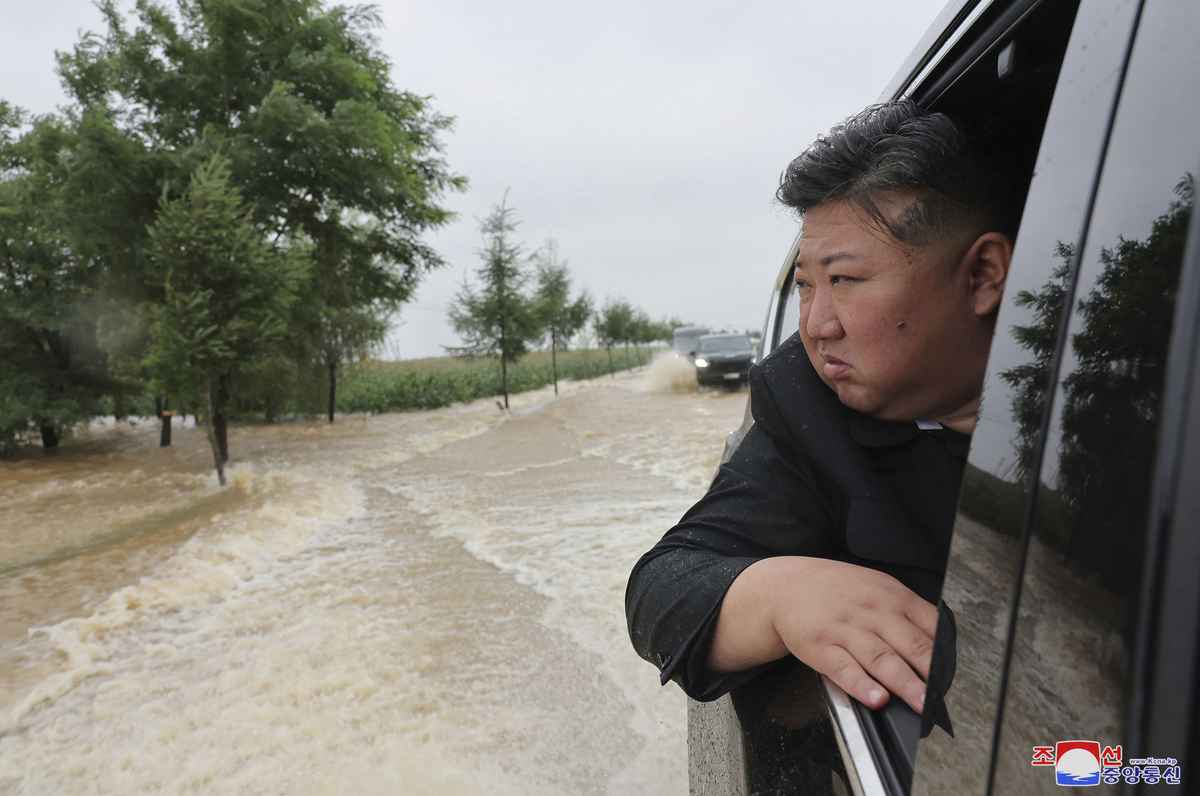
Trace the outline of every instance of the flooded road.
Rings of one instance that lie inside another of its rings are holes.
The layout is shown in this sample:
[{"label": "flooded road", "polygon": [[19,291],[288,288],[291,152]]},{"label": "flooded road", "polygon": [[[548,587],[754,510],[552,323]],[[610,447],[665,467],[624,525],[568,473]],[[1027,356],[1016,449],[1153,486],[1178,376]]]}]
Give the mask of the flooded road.
[{"label": "flooded road", "polygon": [[663,365],[638,372],[582,383],[515,396],[511,415],[500,412],[492,400],[435,411],[232,429],[231,487],[217,488],[202,431],[176,428],[174,448],[158,449],[156,426],[99,425],[52,458],[35,453],[0,467],[0,794],[292,793],[686,793],[685,697],[632,652],[624,627],[623,590],[631,565],[703,492],[718,459],[724,435],[741,421],[746,392],[673,392]]}]

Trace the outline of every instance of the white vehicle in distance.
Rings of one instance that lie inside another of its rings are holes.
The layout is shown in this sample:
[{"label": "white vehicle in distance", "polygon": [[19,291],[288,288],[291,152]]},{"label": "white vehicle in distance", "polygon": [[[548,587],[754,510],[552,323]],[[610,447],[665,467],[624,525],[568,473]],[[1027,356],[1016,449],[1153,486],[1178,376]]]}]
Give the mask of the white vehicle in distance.
[{"label": "white vehicle in distance", "polygon": [[693,359],[696,354],[699,338],[710,333],[710,328],[699,326],[683,326],[675,329],[673,335],[672,351],[678,356]]}]

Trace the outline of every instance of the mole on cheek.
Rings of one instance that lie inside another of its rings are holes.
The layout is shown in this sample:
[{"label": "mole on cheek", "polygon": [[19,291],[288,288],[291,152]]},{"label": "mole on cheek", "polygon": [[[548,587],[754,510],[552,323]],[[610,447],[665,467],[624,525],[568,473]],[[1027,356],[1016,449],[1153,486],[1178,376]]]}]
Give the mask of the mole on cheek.
[{"label": "mole on cheek", "polygon": [[899,330],[900,329],[904,329],[906,326],[906,321],[902,320],[898,322],[897,323],[895,328]]}]

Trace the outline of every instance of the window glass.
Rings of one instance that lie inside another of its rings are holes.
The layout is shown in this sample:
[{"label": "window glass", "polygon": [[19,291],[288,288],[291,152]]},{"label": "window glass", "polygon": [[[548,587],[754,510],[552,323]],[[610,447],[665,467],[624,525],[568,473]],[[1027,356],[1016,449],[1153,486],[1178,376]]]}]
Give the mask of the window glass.
[{"label": "window glass", "polygon": [[[1001,685],[1001,673],[1014,587],[1019,576],[1022,531],[1031,473],[1036,464],[1048,371],[1054,356],[1062,309],[1028,300],[1050,281],[1069,278],[1061,246],[1072,245],[1082,230],[1111,111],[1136,2],[1084,3],[1078,11],[1053,96],[1025,208],[985,378],[982,406],[964,476],[942,598],[955,616],[957,657],[946,704],[955,732],[953,739],[938,728],[919,744],[913,793],[982,793],[987,777]],[[1042,336],[1031,338],[1023,329],[1037,328]],[[976,96],[974,101],[986,107],[988,96]]]},{"label": "window glass", "polygon": [[[1149,497],[1152,484],[1161,398],[1176,290],[1193,199],[1193,181],[1200,158],[1200,114],[1195,101],[1195,86],[1200,83],[1200,7],[1193,3],[1147,3],[1142,14],[1083,251],[1038,482],[1035,518],[1024,572],[998,752],[995,788],[998,793],[1060,793],[1053,767],[1031,767],[1032,749],[1062,740],[1089,739],[1106,746],[1122,743],[1123,691],[1129,673]],[[1029,294],[1029,304],[1052,308],[1064,303],[1066,272],[1061,267]],[[1019,338],[1028,350],[1049,331],[1037,318],[1022,325]],[[1182,750],[1123,750],[1126,756],[1178,756]],[[1062,263],[1074,256],[1073,245],[1063,242],[1057,256]],[[1081,766],[1074,775],[1088,778],[1094,773]]]}]

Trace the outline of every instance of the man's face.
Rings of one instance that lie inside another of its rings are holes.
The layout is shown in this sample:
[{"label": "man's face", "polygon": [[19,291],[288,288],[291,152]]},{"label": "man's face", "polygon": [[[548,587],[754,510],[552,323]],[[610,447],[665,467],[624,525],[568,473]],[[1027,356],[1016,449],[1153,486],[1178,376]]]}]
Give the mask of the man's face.
[{"label": "man's face", "polygon": [[[842,200],[811,208],[806,212],[795,272],[800,299],[800,336],[815,370],[846,406],[885,420],[935,419],[951,415],[977,398],[990,342],[991,324],[979,316],[971,272],[963,257],[972,246],[974,235],[951,236],[919,247],[900,243],[871,222],[861,209]],[[913,201],[907,195],[877,201],[891,220]]]}]

